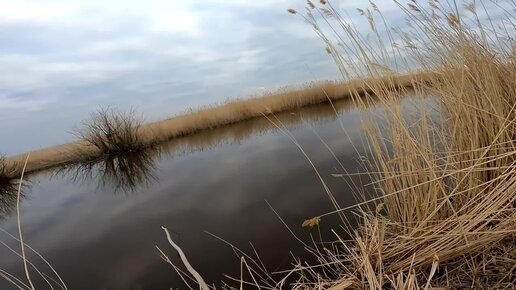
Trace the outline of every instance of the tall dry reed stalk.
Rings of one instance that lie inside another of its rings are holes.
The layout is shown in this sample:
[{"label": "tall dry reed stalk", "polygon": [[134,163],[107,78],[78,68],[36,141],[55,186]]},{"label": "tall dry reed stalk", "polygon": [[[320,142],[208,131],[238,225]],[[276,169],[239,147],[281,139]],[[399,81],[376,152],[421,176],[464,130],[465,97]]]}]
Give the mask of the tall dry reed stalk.
[{"label": "tall dry reed stalk", "polygon": [[2,155],[0,155],[0,184],[8,182],[14,178],[17,174],[19,170],[18,171],[18,167],[14,164],[8,162],[6,157]]},{"label": "tall dry reed stalk", "polygon": [[[368,86],[383,104],[381,122],[371,116],[365,120],[371,151],[370,171],[374,173],[379,196],[375,201],[377,212],[364,206],[360,207],[363,218],[362,226],[354,232],[355,241],[341,245],[348,262],[328,255],[320,260],[333,276],[325,279],[308,271],[303,272],[327,287],[358,289],[426,289],[433,287],[498,289],[514,286],[516,258],[514,247],[516,228],[516,102],[515,24],[514,1],[497,22],[486,17],[483,21],[474,3],[431,1],[423,4],[413,1],[406,5],[396,3],[408,20],[407,29],[398,34],[388,28],[382,33],[379,27],[385,19],[375,3],[368,9],[358,9],[370,26],[374,41],[368,42],[330,2],[310,9],[306,17],[325,41],[345,78],[359,71],[369,77],[388,75],[412,64],[401,60],[408,59],[423,71],[434,72],[424,81],[413,79],[415,91],[410,93],[414,106],[408,111],[401,95],[385,84]],[[321,27],[315,13],[320,13],[331,33]],[[336,38],[347,44],[336,47],[331,40]],[[306,288],[308,283],[297,283],[294,288]],[[359,106],[363,100],[355,98]]]}]

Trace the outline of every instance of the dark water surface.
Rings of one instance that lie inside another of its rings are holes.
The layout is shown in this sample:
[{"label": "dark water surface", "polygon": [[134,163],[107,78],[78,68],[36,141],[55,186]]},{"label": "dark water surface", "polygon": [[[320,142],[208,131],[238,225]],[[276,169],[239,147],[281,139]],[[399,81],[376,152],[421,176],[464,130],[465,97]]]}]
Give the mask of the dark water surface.
[{"label": "dark water surface", "polygon": [[[267,204],[267,200],[294,232],[307,239],[311,230],[301,227],[303,220],[333,210],[333,206],[317,176],[307,160],[289,137],[262,118],[207,132],[165,144],[163,148],[124,160],[112,160],[94,164],[76,166],[54,172],[31,176],[22,201],[22,223],[25,241],[49,260],[65,281],[69,289],[156,289],[185,288],[171,266],[161,260],[155,246],[159,246],[175,262],[180,264],[179,258],[167,241],[161,226],[166,226],[171,231],[173,239],[182,247],[192,264],[205,278],[208,283],[219,283],[224,274],[239,276],[240,270],[239,260],[231,248],[204,231],[212,233],[253,254],[251,242],[270,271],[289,269],[292,262],[290,251],[305,258],[301,244],[295,240]],[[351,188],[345,180],[330,176],[335,173],[362,171],[360,161],[361,147],[360,112],[352,107],[349,102],[342,101],[335,104],[338,116],[330,105],[320,105],[278,115],[278,119],[299,143],[317,167],[341,206],[352,205],[355,201]],[[17,226],[13,199],[6,193],[2,193],[0,212],[0,227],[16,235]],[[21,259],[0,244],[0,268],[20,278],[24,277]],[[339,231],[337,217],[329,217],[322,220],[321,231],[327,234],[332,227]],[[42,272],[51,273],[36,255],[29,252],[28,257]],[[4,233],[0,233],[0,241],[17,250],[20,246]],[[0,289],[15,289],[3,280]],[[36,272],[32,271],[36,283],[42,283]],[[357,177],[352,181],[367,183]]]}]

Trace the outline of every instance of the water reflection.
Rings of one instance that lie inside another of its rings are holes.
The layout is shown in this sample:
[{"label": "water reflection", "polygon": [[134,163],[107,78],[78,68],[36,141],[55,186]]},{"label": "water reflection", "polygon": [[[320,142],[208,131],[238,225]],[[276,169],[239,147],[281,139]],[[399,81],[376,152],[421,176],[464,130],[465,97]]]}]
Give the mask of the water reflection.
[{"label": "water reflection", "polygon": [[11,214],[15,209],[16,205],[17,197],[18,184],[10,180],[4,180],[0,179],[0,220],[7,216]]},{"label": "water reflection", "polygon": [[24,180],[20,189],[20,179],[4,178],[0,178],[0,220],[4,219],[15,212],[18,192],[19,188],[20,190],[20,198],[25,200],[26,196],[25,192],[29,189],[29,185],[28,180]]},{"label": "water reflection", "polygon": [[98,182],[99,189],[108,188],[112,188],[114,193],[124,192],[125,193],[133,193],[157,181],[157,179],[154,173],[156,169],[155,160],[160,155],[160,150],[152,148],[147,150],[119,155],[106,157],[68,165],[56,171],[56,175],[64,175],[71,179],[74,183],[81,184],[85,184],[93,182]]},{"label": "water reflection", "polygon": [[[165,226],[178,235],[175,239],[187,254],[191,263],[210,284],[219,282],[223,274],[238,276],[240,272],[239,260],[235,257],[233,250],[205,233],[212,232],[247,252],[251,252],[250,241],[257,250],[264,264],[271,271],[290,269],[291,253],[303,259],[304,247],[297,243],[265,202],[266,199],[298,237],[309,240],[310,229],[300,227],[305,219],[335,209],[310,165],[289,138],[279,131],[265,118],[258,118],[250,121],[212,130],[166,143],[157,151],[136,159],[101,160],[96,163],[78,165],[59,174],[34,176],[31,197],[22,203],[24,236],[28,243],[45,255],[62,276],[70,289],[166,289],[183,287],[182,282],[160,258],[155,246],[159,246],[176,262],[180,263],[165,239],[160,227]],[[351,102],[335,102],[335,110],[329,105],[318,105],[276,115],[308,154],[342,207],[354,204],[352,184],[368,184],[368,180],[354,174],[360,172],[358,157],[364,152],[356,152],[354,146],[361,140],[360,121],[361,111],[352,109]],[[22,278],[23,270],[17,257],[0,247],[0,267]],[[330,233],[333,225],[339,224],[337,216],[324,217],[320,225],[321,234]],[[0,226],[10,232],[16,232],[17,226],[15,214],[0,222]],[[331,173],[339,173],[335,167],[350,173],[350,186],[340,178],[331,177]],[[136,194],[111,194],[114,190],[140,193]],[[322,140],[335,152],[330,154]],[[0,289],[8,288],[0,279]],[[324,238],[330,240],[336,238],[332,235]]]}]

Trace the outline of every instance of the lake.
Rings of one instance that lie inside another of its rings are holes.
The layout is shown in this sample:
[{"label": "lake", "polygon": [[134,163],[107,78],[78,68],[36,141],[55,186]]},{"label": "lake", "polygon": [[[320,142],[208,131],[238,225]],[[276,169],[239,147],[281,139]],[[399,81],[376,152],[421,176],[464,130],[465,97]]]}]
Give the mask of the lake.
[{"label": "lake", "polygon": [[[298,143],[316,167],[341,207],[355,204],[356,186],[367,191],[368,178],[364,175],[354,175],[348,178],[334,177],[334,173],[363,173],[364,138],[360,120],[361,112],[348,101],[339,101],[331,105],[323,104],[283,113],[271,118],[282,130],[263,117],[172,141],[148,152],[126,158],[77,165],[28,177],[21,206],[22,224],[25,242],[40,252],[55,267],[70,289],[156,289],[185,288],[175,270],[160,258],[156,244],[179,266],[182,262],[167,241],[161,226],[167,227],[176,243],[180,245],[192,264],[208,283],[220,283],[224,274],[235,277],[240,276],[240,261],[231,247],[208,233],[218,236],[254,257],[253,245],[268,271],[288,270],[292,265],[292,254],[304,259],[311,259],[273,211],[301,238],[309,242],[310,234],[319,235],[317,227],[312,229],[300,227],[304,220],[334,210],[333,204],[311,165],[292,139]],[[3,194],[0,227],[6,231],[18,235],[14,201]],[[4,246],[0,246],[0,268],[18,277],[24,277],[22,261]],[[336,239],[329,234],[331,228],[343,233],[337,215],[323,218],[319,227],[324,240]],[[28,257],[43,272],[52,273],[34,253],[28,251]],[[20,245],[4,233],[0,233],[0,240],[16,250]],[[33,271],[34,282],[45,289],[44,281]],[[15,289],[2,280],[0,289]]]}]

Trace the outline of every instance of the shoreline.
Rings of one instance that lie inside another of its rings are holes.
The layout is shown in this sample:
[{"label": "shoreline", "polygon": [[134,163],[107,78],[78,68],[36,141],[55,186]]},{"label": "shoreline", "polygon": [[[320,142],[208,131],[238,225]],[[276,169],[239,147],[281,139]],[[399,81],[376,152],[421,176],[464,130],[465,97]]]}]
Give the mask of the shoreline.
[{"label": "shoreline", "polygon": [[[380,85],[386,85],[393,88],[412,88],[415,80],[428,78],[429,74],[424,72],[393,75],[378,78],[360,79],[347,82],[325,82],[308,85],[299,89],[273,93],[263,96],[233,100],[221,105],[198,109],[188,113],[159,121],[143,124],[139,130],[146,147],[158,146],[167,141],[196,134],[205,131],[234,124],[240,122],[257,118],[267,115],[279,113],[312,105],[347,99],[372,93],[372,87]],[[30,153],[25,174],[31,174],[73,163],[102,157],[103,153],[84,142],[79,140],[68,143],[49,147],[9,157],[6,160],[7,164],[16,167],[20,174],[26,158]]]}]

